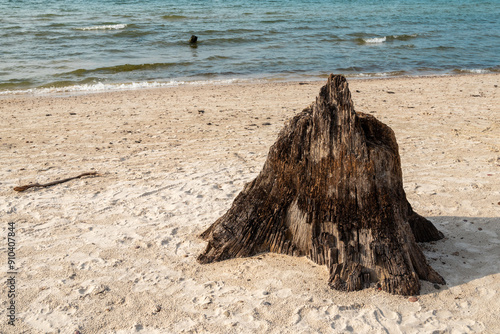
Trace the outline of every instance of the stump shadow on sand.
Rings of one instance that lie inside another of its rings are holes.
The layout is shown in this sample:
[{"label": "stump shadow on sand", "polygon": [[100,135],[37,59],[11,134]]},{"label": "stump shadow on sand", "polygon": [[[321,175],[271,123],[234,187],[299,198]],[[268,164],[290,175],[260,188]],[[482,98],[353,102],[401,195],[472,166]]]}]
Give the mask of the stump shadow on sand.
[{"label": "stump shadow on sand", "polygon": [[[443,288],[449,288],[465,284],[475,280],[500,273],[500,217],[470,217],[448,216],[427,217],[445,236],[443,240],[419,244],[423,250],[430,265],[443,276],[447,283]],[[423,289],[422,294],[430,292]]]}]

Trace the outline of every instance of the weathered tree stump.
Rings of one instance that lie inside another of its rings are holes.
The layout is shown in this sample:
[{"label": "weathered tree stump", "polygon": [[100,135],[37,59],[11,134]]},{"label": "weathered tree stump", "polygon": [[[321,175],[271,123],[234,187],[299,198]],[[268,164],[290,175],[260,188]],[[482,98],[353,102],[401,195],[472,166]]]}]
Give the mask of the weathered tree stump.
[{"label": "weathered tree stump", "polygon": [[197,258],[201,264],[238,257],[247,257],[263,252],[273,252],[297,256],[306,256],[319,265],[327,265],[330,271],[329,285],[334,289],[347,291],[360,290],[377,281],[381,289],[394,294],[409,295],[419,294],[421,279],[444,285],[444,279],[430,267],[417,242],[436,240],[444,237],[431,222],[415,213],[407,200],[403,187],[400,159],[395,135],[391,128],[369,115],[355,112],[346,80],[343,76],[331,76],[314,103],[292,119],[284,128],[270,151],[261,173],[235,199],[231,208],[200,236],[208,241],[207,249]]}]

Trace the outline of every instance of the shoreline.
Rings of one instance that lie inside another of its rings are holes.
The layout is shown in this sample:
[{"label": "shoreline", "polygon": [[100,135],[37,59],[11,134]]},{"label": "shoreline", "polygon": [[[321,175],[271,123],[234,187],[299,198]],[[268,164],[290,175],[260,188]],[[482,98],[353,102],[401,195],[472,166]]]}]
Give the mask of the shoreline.
[{"label": "shoreline", "polygon": [[[313,102],[324,82],[279,82],[192,86],[80,94],[19,95],[0,98],[0,197],[0,234],[6,238],[10,221],[16,225],[16,327],[0,321],[0,333],[28,332],[35,333],[75,332],[108,334],[188,332],[237,333],[326,332],[380,332],[431,333],[435,331],[466,333],[497,333],[500,329],[500,299],[494,297],[500,293],[500,119],[500,74],[348,80],[356,111],[369,113],[394,129],[399,147],[406,196],[416,212],[431,220],[446,236],[442,240],[421,245],[430,264],[448,283],[439,289],[424,280],[418,302],[380,292],[374,287],[349,294],[333,290],[327,286],[328,270],[306,259],[268,253],[201,266],[195,258],[207,245],[197,236],[225,212],[246,183],[256,178],[282,125]],[[51,187],[16,193],[12,188],[34,182],[42,184],[94,171],[100,176],[82,178]],[[7,318],[7,301],[1,301],[0,318]],[[7,267],[7,256],[0,256],[0,266]],[[7,243],[1,242],[0,251],[6,255]]]},{"label": "shoreline", "polygon": [[[305,82],[309,83],[320,82],[324,81],[328,76],[328,74],[312,76],[290,76],[284,79],[285,75],[253,77],[232,78],[208,80],[181,80],[173,79],[169,81],[151,81],[112,83],[105,84],[101,83],[64,86],[41,87],[0,91],[0,99],[12,96],[43,96],[73,94],[89,94],[109,92],[144,90],[152,89],[171,88],[186,86],[225,85],[238,84],[250,84],[283,83]],[[354,76],[345,76],[349,80],[388,80],[395,79],[428,78],[450,77],[475,76],[500,75],[498,72],[477,73],[473,72],[413,75],[385,75],[385,73],[379,74],[361,74]]]}]

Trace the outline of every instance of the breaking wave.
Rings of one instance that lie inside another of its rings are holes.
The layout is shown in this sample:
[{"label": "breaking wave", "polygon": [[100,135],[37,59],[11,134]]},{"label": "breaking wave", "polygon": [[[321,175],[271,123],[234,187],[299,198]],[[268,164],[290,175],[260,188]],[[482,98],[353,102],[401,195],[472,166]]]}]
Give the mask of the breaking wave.
[{"label": "breaking wave", "polygon": [[407,41],[418,37],[418,35],[416,34],[405,34],[401,35],[390,35],[381,37],[363,38],[357,38],[356,40],[361,44],[378,44],[386,42],[399,41]]},{"label": "breaking wave", "polygon": [[386,42],[387,38],[386,37],[382,37],[380,38],[373,38],[363,39],[364,42],[368,44],[374,44]]},{"label": "breaking wave", "polygon": [[199,86],[206,85],[221,85],[247,81],[243,79],[228,79],[224,80],[214,80],[192,81],[179,81],[173,80],[166,82],[161,82],[157,81],[149,82],[114,83],[109,84],[100,82],[93,84],[80,84],[64,86],[41,87],[37,88],[28,89],[12,90],[0,91],[0,95],[21,95],[25,94],[42,95],[57,93],[90,93],[110,91],[118,91],[168,87],[173,87],[187,85]]},{"label": "breaking wave", "polygon": [[86,27],[76,28],[76,30],[88,31],[97,30],[118,30],[125,29],[127,26],[127,24],[115,24],[113,25],[102,25]]}]

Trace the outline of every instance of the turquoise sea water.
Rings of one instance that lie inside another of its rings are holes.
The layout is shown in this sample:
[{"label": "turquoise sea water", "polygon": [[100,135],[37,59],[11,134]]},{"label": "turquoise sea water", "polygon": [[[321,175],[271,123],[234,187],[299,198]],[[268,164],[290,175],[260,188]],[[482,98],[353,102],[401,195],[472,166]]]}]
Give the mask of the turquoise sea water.
[{"label": "turquoise sea water", "polygon": [[[500,72],[500,0],[383,0],[279,0],[186,1],[182,0],[37,0],[0,0],[0,94],[20,90],[57,88],[86,90],[175,84],[181,82],[197,82],[256,79],[316,79],[333,72],[355,77]],[[187,42],[192,34],[198,35],[199,41],[195,48]]]}]

